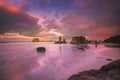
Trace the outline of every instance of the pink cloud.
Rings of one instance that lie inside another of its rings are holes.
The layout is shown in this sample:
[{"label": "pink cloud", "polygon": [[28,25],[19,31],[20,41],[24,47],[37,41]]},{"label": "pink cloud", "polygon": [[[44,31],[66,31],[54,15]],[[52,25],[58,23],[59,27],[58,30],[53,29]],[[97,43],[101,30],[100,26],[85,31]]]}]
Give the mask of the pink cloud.
[{"label": "pink cloud", "polygon": [[0,39],[11,39],[9,38],[15,39],[19,38],[24,39],[30,39],[34,38],[34,37],[22,35],[18,33],[5,33],[2,35],[0,35]]},{"label": "pink cloud", "polygon": [[64,26],[62,27],[65,29],[62,29],[65,35],[71,37],[77,35],[81,35],[86,36],[90,39],[104,39],[110,37],[110,36],[120,34],[120,31],[118,26],[106,25],[103,23],[103,25],[101,21],[101,24],[96,24],[96,21],[94,19],[90,19],[85,17],[80,16],[76,14],[77,15],[70,15],[63,19],[63,21],[62,21]]}]

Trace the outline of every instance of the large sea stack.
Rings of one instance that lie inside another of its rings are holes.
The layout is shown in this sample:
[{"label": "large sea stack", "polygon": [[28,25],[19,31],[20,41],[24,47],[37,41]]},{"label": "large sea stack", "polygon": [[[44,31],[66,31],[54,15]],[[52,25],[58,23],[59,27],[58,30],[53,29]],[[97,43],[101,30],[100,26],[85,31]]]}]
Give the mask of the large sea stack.
[{"label": "large sea stack", "polygon": [[74,36],[73,38],[72,36],[71,44],[76,44],[83,43],[87,43],[87,41],[85,37],[83,36]]}]

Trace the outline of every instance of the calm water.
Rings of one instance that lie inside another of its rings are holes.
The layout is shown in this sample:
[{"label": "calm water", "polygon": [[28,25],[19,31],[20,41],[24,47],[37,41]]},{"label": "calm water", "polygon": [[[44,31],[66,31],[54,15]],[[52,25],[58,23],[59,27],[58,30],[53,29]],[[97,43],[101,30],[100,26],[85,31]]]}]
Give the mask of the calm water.
[{"label": "calm water", "polygon": [[[69,44],[61,44],[61,45],[49,43],[1,43],[0,46],[0,80],[67,80],[71,75],[76,74],[81,71],[93,69],[99,69],[101,66],[106,64],[110,62],[110,61],[105,60],[109,58],[114,60],[119,59],[120,59],[120,55],[119,52],[120,48],[109,48],[105,47],[102,45],[98,46],[96,49],[94,45],[90,45],[90,48],[83,51],[76,48],[76,46]],[[39,53],[36,52],[36,48],[38,47],[41,46],[46,47],[47,51],[43,54]]]}]

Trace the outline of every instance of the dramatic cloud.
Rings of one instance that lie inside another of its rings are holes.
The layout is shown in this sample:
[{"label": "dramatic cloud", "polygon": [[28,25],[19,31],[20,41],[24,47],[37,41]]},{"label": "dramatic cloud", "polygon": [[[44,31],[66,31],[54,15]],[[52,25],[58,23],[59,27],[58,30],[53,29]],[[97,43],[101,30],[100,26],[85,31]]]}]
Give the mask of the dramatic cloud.
[{"label": "dramatic cloud", "polygon": [[[103,39],[113,35],[117,35],[120,34],[120,0],[0,0],[0,34],[5,33],[19,33],[22,35],[28,35],[45,37],[45,36],[50,39],[51,39],[56,37],[60,35],[55,35],[59,33],[61,34],[67,38],[70,38],[75,35],[82,35],[86,36],[91,39]],[[53,32],[52,35],[50,32],[52,31]],[[53,34],[54,32],[56,33],[54,34]]]},{"label": "dramatic cloud", "polygon": [[16,39],[20,38],[25,39],[23,38],[28,39],[33,39],[33,37],[21,35],[18,33],[5,33],[2,35],[0,35],[0,39],[5,39],[3,38],[11,39],[15,39],[16,37]]},{"label": "dramatic cloud", "polygon": [[102,39],[115,35],[120,34],[120,29],[119,25],[115,25],[112,23],[107,24],[107,22],[103,21],[96,21],[93,19],[89,19],[85,17],[77,15],[78,14],[71,14],[73,15],[69,15],[65,17],[62,21],[64,25],[63,26],[64,29],[63,30],[65,35],[70,37],[76,35],[82,35],[87,36],[90,40],[91,38],[96,39]]},{"label": "dramatic cloud", "polygon": [[27,14],[20,11],[17,7],[11,6],[8,7],[4,5],[6,4],[2,3],[4,4],[0,3],[1,7],[0,5],[0,34],[7,32],[13,32],[20,33],[26,35],[32,35],[38,32],[39,32],[39,26],[37,25],[38,19],[35,18]]},{"label": "dramatic cloud", "polygon": [[0,34],[0,42],[7,42],[20,41],[32,41],[33,38],[36,38],[34,37],[22,35],[18,33],[3,33],[5,34]]},{"label": "dramatic cloud", "polygon": [[63,34],[61,33],[62,32],[55,29],[49,29],[51,30],[48,29],[46,30],[44,30],[35,35],[35,36],[40,38],[41,40],[45,40],[49,41],[50,40],[55,40],[53,41],[58,40],[58,39],[59,36],[63,36]]},{"label": "dramatic cloud", "polygon": [[40,20],[38,22],[39,25],[41,25],[41,27],[46,27],[48,29],[53,29],[51,28],[56,29],[61,29],[61,28],[63,24],[61,22],[61,18],[59,19],[58,17],[57,19],[53,17],[54,18],[50,18],[48,17],[46,18],[40,18]]}]

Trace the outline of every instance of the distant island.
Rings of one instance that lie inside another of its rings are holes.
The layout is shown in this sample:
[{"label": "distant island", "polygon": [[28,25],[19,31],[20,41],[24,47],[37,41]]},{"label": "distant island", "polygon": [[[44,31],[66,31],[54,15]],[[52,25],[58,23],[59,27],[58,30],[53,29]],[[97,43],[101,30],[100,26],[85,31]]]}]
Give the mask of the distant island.
[{"label": "distant island", "polygon": [[39,38],[35,38],[31,41],[34,42],[40,42]]}]

